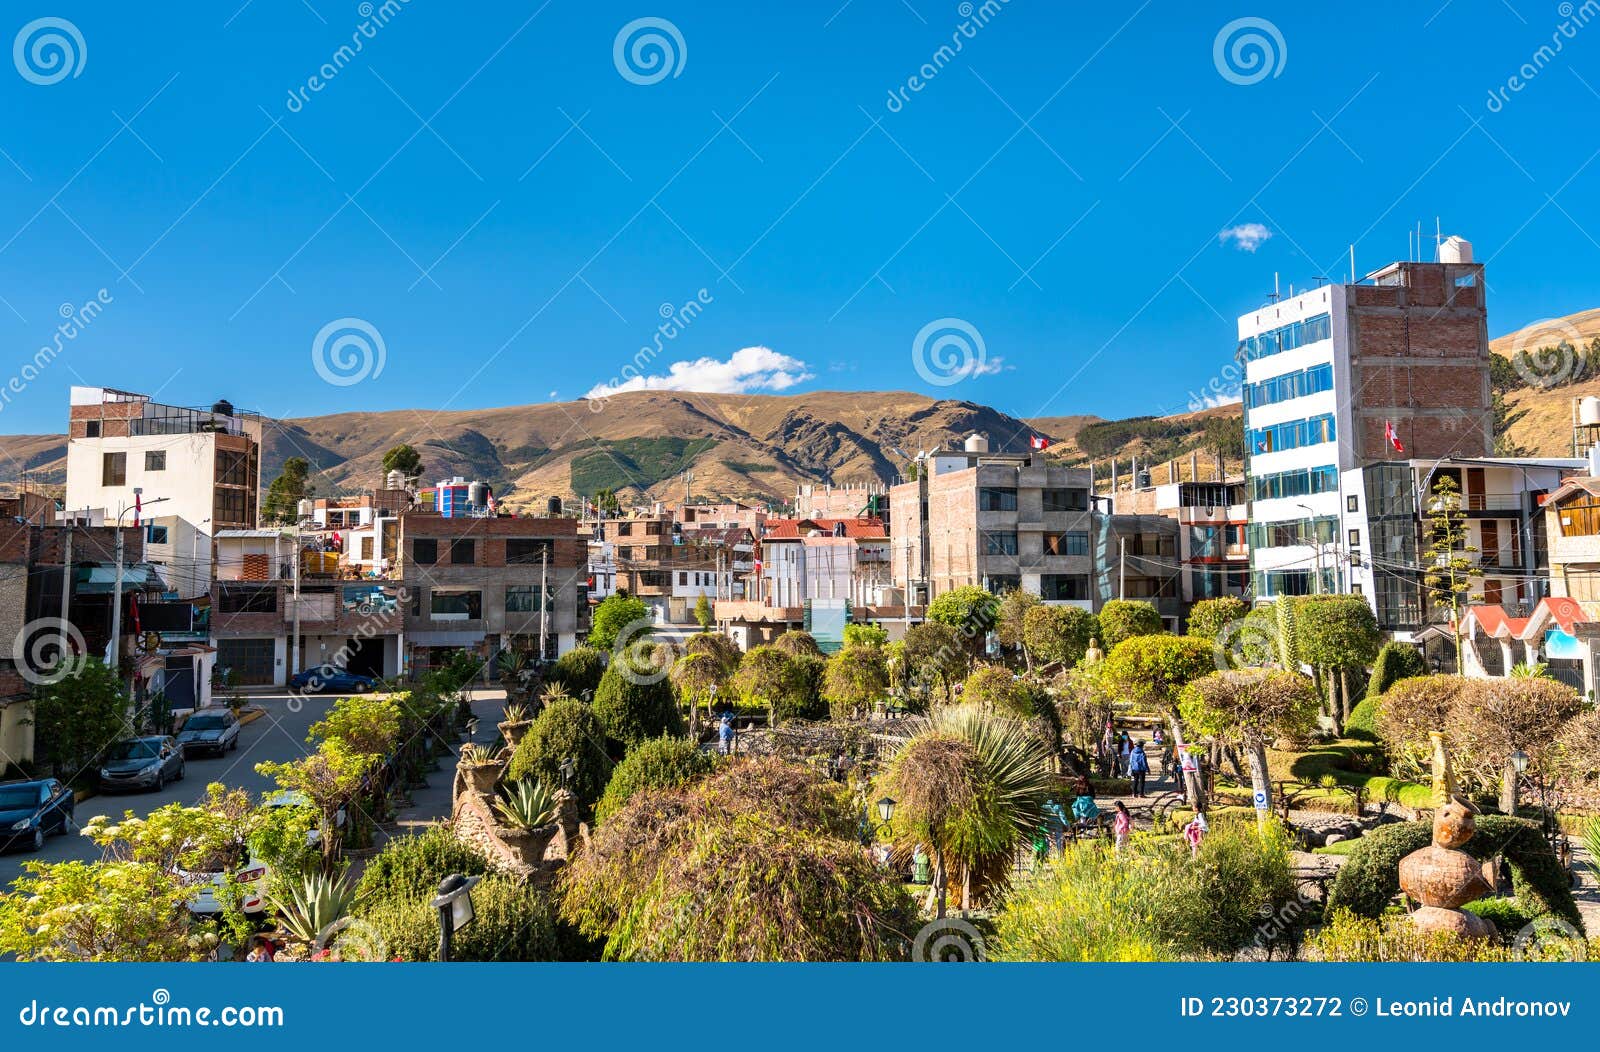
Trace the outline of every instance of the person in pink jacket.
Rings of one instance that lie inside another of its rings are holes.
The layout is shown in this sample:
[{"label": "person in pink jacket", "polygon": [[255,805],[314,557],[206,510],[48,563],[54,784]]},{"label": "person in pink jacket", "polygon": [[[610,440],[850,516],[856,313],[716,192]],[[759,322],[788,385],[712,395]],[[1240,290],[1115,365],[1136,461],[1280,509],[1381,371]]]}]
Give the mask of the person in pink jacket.
[{"label": "person in pink jacket", "polygon": [[1132,818],[1130,813],[1123,802],[1119,800],[1115,803],[1116,810],[1113,825],[1115,852],[1120,855],[1131,837],[1132,825]]}]

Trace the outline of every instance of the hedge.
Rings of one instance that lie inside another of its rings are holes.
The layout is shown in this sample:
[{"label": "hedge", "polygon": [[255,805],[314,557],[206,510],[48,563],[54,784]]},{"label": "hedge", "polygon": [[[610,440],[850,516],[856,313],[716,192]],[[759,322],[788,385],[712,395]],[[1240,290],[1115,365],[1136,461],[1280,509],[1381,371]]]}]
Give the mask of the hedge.
[{"label": "hedge", "polygon": [[[1477,817],[1477,833],[1462,849],[1482,861],[1502,853],[1510,866],[1517,900],[1531,916],[1552,913],[1583,931],[1583,922],[1569,886],[1568,876],[1547,844],[1537,823],[1493,814]],[[1382,915],[1399,890],[1398,865],[1405,856],[1432,843],[1432,827],[1429,821],[1385,825],[1361,837],[1349,854],[1330,890],[1327,905],[1329,915],[1341,908],[1368,918]]]}]

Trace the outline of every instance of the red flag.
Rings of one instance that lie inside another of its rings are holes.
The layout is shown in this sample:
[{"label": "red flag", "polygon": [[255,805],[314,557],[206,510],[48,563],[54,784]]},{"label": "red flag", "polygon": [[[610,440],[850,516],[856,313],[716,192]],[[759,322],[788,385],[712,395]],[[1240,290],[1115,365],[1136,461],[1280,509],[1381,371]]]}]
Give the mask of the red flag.
[{"label": "red flag", "polygon": [[133,524],[136,528],[141,525],[142,505],[142,501],[141,494],[136,491],[134,495],[135,497],[135,516]]},{"label": "red flag", "polygon": [[1049,440],[1045,438],[1037,436],[1031,436],[1029,442],[1030,448],[1037,450],[1044,450],[1048,448],[1050,444]]},{"label": "red flag", "polygon": [[1394,424],[1386,419],[1384,427],[1384,434],[1386,439],[1392,447],[1394,451],[1403,454],[1405,450],[1403,445],[1398,437]]}]

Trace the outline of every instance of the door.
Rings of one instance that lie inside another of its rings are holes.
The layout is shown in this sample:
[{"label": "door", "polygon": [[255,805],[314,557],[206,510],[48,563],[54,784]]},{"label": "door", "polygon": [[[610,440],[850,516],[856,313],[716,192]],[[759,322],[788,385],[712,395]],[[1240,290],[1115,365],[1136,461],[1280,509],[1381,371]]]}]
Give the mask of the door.
[{"label": "door", "polygon": [[1492,520],[1484,520],[1480,525],[1480,565],[1487,567],[1500,567],[1500,538],[1499,524]]},{"label": "door", "polygon": [[1484,580],[1483,587],[1484,604],[1489,605],[1502,605],[1502,583],[1497,580]]},{"label": "door", "polygon": [[163,690],[170,709],[194,708],[196,704],[196,697],[194,671],[194,660],[190,657],[170,657],[166,658]]},{"label": "door", "polygon": [[1466,475],[1466,495],[1464,503],[1465,507],[1472,510],[1483,510],[1485,506],[1485,472],[1483,468],[1474,467],[1467,470]]}]

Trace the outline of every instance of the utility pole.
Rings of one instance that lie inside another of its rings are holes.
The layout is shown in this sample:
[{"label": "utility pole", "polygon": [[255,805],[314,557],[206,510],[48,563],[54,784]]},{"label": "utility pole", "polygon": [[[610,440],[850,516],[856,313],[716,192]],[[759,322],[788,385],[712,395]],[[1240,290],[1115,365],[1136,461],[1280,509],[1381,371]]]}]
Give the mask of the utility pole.
[{"label": "utility pole", "polygon": [[298,527],[293,537],[294,556],[292,570],[293,589],[292,596],[293,613],[292,622],[292,643],[290,676],[300,672],[301,646],[301,569],[302,553]]},{"label": "utility pole", "polygon": [[62,630],[65,637],[69,620],[70,600],[73,586],[72,573],[73,543],[73,521],[69,511],[65,526],[61,611]]},{"label": "utility pole", "polygon": [[1126,537],[1119,537],[1119,572],[1118,595],[1119,600],[1125,599],[1126,553]]},{"label": "utility pole", "polygon": [[549,613],[549,603],[547,591],[548,583],[548,571],[549,549],[547,545],[541,552],[540,616],[539,653],[539,658],[542,663],[546,655]]}]

